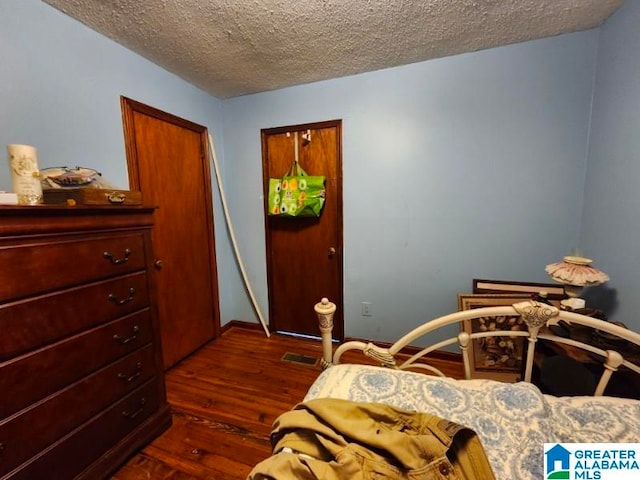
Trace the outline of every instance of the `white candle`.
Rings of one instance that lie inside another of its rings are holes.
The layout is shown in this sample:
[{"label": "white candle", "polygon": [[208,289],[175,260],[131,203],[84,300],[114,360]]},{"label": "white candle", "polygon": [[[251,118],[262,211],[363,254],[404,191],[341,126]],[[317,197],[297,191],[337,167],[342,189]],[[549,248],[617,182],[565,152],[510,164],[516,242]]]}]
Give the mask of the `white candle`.
[{"label": "white candle", "polygon": [[35,147],[27,145],[20,145],[12,144],[7,146],[8,158],[12,179],[13,190],[18,195],[18,203],[22,205],[34,205],[42,203],[42,190],[37,159],[37,151]]}]

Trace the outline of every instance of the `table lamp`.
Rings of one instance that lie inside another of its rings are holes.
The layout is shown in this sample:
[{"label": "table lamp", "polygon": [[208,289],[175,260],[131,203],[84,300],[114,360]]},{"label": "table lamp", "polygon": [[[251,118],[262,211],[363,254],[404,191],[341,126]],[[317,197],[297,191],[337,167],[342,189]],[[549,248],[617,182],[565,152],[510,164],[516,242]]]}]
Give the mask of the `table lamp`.
[{"label": "table lamp", "polygon": [[561,301],[562,305],[573,310],[585,307],[585,301],[580,296],[584,288],[586,287],[599,285],[609,280],[609,276],[595,267],[591,266],[592,260],[578,255],[570,255],[564,257],[562,261],[547,265],[545,269],[552,279],[565,285],[565,293],[569,298]]}]

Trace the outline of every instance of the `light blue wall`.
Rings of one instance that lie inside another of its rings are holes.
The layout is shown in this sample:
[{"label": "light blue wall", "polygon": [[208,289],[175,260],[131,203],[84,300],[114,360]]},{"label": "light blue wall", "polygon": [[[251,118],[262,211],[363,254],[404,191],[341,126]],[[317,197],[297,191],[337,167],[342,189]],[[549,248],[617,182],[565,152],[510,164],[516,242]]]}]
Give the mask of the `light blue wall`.
[{"label": "light blue wall", "polygon": [[[259,300],[266,310],[267,298],[261,182],[260,128],[342,118],[343,122],[345,335],[390,340],[427,318],[456,310],[456,292],[470,292],[472,277],[548,282],[543,266],[569,252],[578,242],[586,159],[586,151],[597,38],[595,30],[541,40],[223,101],[223,109],[227,189],[234,192],[229,205]],[[235,318],[254,319],[248,302],[238,303]],[[361,301],[373,302],[373,317],[360,316]],[[225,278],[240,290],[238,278]]]},{"label": "light blue wall", "polygon": [[[276,91],[220,101],[37,0],[5,0],[0,3],[0,144],[25,143],[38,146],[40,166],[79,165],[94,167],[119,186],[128,186],[119,100],[121,94],[207,126],[215,138],[240,247],[262,309],[267,311],[267,296],[261,190],[260,128],[340,118],[343,122],[345,306],[346,335],[390,339],[426,318],[456,309],[456,292],[469,291],[474,276],[547,282],[543,266],[581,245],[621,285],[631,285],[613,263],[626,261],[612,255],[624,246],[630,255],[633,234],[612,243],[598,222],[613,222],[610,212],[633,212],[617,189],[631,190],[629,167],[638,142],[622,119],[637,116],[638,86],[627,82],[636,71],[625,65],[635,48],[618,47],[618,36],[632,37],[637,47],[637,3],[630,3],[604,27],[600,49],[590,173],[582,238],[580,232],[589,120],[598,29]],[[215,208],[221,315],[223,323],[236,319],[257,321],[241,283],[216,195]],[[618,155],[620,184],[609,189],[606,166],[599,165],[598,149]],[[361,301],[372,301],[374,317],[360,317]],[[10,188],[7,168],[0,170],[0,189]],[[613,133],[628,135],[622,146],[611,147]],[[610,191],[610,204],[598,200]],[[618,119],[613,111],[626,113]]]},{"label": "light blue wall", "polygon": [[[204,92],[45,4],[36,0],[1,0],[0,5],[0,144],[5,168],[0,168],[0,189],[11,190],[5,146],[11,143],[23,143],[37,146],[40,168],[63,165],[92,167],[102,172],[104,177],[122,188],[128,188],[128,183],[120,104],[120,94],[207,126],[222,148],[222,124],[220,100]],[[223,217],[218,208],[219,203],[216,198],[216,223],[218,263],[222,278],[234,266],[227,240]],[[221,295],[232,295],[221,282]],[[226,300],[221,304],[226,305],[234,303]]]},{"label": "light blue wall", "polygon": [[[221,130],[220,101],[41,2],[34,0],[3,0],[0,4],[0,56],[2,72],[0,76],[0,145],[11,143],[27,143],[38,147],[40,167],[65,165],[72,166],[79,165],[97,168],[105,177],[121,187],[128,187],[119,95],[124,95],[205,125],[215,132]],[[8,171],[5,167],[0,172],[0,188],[11,188]]]},{"label": "light blue wall", "polygon": [[640,330],[640,319],[637,313],[640,309],[640,282],[638,274],[640,270],[640,32],[640,0],[629,0],[600,28],[588,167],[581,241],[586,255],[594,259],[594,264],[610,275],[611,281],[603,286],[589,289],[587,299],[610,312],[610,319],[621,321],[636,330]]}]

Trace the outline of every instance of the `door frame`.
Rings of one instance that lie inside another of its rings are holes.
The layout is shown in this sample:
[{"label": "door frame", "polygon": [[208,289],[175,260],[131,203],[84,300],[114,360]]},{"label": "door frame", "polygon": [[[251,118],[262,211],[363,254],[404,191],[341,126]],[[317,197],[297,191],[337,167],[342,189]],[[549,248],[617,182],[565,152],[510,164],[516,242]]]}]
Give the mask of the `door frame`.
[{"label": "door frame", "polygon": [[[333,338],[340,340],[344,340],[344,310],[343,305],[344,301],[343,222],[343,190],[342,167],[342,119],[324,121],[261,129],[261,136],[263,187],[263,210],[265,234],[266,257],[269,322],[270,330],[277,330],[271,319],[274,318],[272,310],[272,282],[271,277],[272,253],[271,246],[272,242],[268,216],[268,187],[269,183],[267,149],[267,136],[277,134],[292,133],[296,131],[301,132],[308,130],[327,128],[335,128],[337,135],[336,169],[337,173],[336,184],[337,198],[335,199],[337,207],[336,224],[337,249],[339,260],[338,276],[340,299],[328,299],[336,304],[338,314],[334,318],[334,328],[332,332]],[[318,338],[321,332],[318,328]],[[311,304],[308,308],[314,308]]]},{"label": "door frame", "polygon": [[144,192],[141,188],[140,183],[137,152],[134,131],[134,113],[140,113],[194,132],[199,135],[201,147],[202,176],[202,184],[206,202],[208,242],[209,257],[211,261],[211,294],[213,301],[213,339],[220,337],[221,325],[219,307],[217,266],[215,250],[212,185],[209,160],[209,154],[208,131],[206,127],[142,103],[124,96],[120,96],[125,143],[125,148],[130,189],[140,191],[144,202]]}]

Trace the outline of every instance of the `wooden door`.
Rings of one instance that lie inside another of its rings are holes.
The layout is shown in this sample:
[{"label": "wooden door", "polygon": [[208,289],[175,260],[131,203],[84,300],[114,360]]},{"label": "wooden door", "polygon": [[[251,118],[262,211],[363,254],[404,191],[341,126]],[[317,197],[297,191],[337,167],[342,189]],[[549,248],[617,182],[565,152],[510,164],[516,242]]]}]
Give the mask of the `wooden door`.
[{"label": "wooden door", "polygon": [[[334,321],[334,338],[343,339],[342,226],[342,191],[341,120],[268,129],[262,130],[262,143],[269,307],[269,323],[272,330],[319,336],[319,327],[312,307],[323,297],[328,298],[338,306]],[[326,179],[326,200],[320,218],[282,218],[267,215],[268,179],[281,177],[288,171],[294,160],[294,139],[296,130],[298,134],[299,165],[310,175],[324,175]],[[310,133],[310,142],[302,136]]]},{"label": "wooden door", "polygon": [[211,181],[208,157],[206,128],[127,98],[121,97],[130,188],[141,191],[144,204],[157,206],[154,216],[155,225],[151,233],[156,264],[158,307],[165,369],[172,366],[218,335],[220,327],[214,240]]}]

